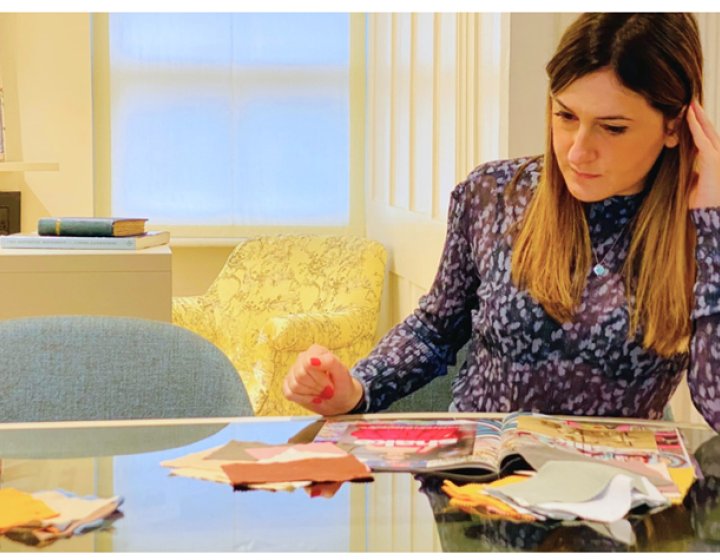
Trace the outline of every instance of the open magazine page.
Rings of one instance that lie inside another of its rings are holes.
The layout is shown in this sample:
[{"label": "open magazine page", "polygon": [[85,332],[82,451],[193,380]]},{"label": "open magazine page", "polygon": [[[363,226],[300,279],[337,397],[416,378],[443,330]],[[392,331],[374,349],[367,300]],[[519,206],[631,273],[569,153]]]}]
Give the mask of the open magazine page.
[{"label": "open magazine page", "polygon": [[349,422],[328,420],[316,437],[315,441],[333,441],[376,471],[389,471],[441,472],[467,468],[480,472],[497,473],[497,457],[500,438],[500,422],[496,420],[467,421],[461,420],[436,421],[432,420],[361,421]]},{"label": "open magazine page", "polygon": [[516,453],[521,443],[517,429],[518,416],[523,415],[527,415],[532,413],[514,412],[506,415],[503,419],[501,425],[499,456],[498,461],[500,463],[503,457]]},{"label": "open magazine page", "polygon": [[498,472],[503,474],[531,468],[523,459],[520,450],[523,444],[523,434],[518,431],[518,418],[522,415],[530,415],[533,413],[521,412],[514,412],[506,415],[502,421],[497,461],[498,467]]},{"label": "open magazine page", "polygon": [[476,427],[475,439],[471,461],[474,465],[487,465],[492,472],[498,474],[500,466],[499,459],[502,431],[502,421],[491,419],[481,419],[475,421]]},{"label": "open magazine page", "polygon": [[577,460],[606,463],[645,476],[670,498],[683,495],[694,479],[694,469],[678,430],[672,427],[628,422],[617,423],[594,420],[561,419],[556,417],[526,412],[507,414],[503,420],[491,419],[465,420],[388,420],[326,421],[315,438],[316,442],[329,441],[337,444],[376,471],[402,471],[443,473],[460,479],[487,480],[519,470],[537,469],[539,464],[553,460]]},{"label": "open magazine page", "polygon": [[[502,428],[500,460],[503,467],[512,464],[513,458],[523,454],[523,448],[542,446],[556,450],[559,458],[565,452],[578,453],[590,460],[604,461],[628,468],[650,472],[669,483],[666,493],[673,495],[692,481],[694,472],[690,458],[678,430],[672,427],[628,422],[603,422],[602,419],[581,421],[529,413],[510,414]],[[546,457],[551,457],[551,452],[546,452]]]}]

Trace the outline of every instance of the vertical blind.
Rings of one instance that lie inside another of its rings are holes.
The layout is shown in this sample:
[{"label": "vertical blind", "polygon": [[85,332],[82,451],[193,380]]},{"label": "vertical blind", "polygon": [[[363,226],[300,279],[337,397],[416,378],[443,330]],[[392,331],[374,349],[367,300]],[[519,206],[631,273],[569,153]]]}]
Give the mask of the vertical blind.
[{"label": "vertical blind", "polygon": [[349,221],[349,93],[350,27],[348,14],[256,13],[149,14],[113,13],[109,18],[110,107],[111,123],[111,206],[113,214],[149,216],[156,223],[183,225],[300,225],[343,226]]}]

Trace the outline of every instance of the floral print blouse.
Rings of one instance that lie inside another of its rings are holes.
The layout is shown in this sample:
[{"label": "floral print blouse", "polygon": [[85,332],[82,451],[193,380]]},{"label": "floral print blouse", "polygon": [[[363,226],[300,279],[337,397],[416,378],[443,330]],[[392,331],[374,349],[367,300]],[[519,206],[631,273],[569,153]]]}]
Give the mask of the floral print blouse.
[{"label": "floral print blouse", "polygon": [[711,426],[720,430],[720,208],[691,210],[691,218],[697,230],[697,277],[695,286],[694,329],[690,351],[666,358],[642,347],[642,334],[627,338],[629,320],[621,268],[627,254],[630,237],[627,225],[640,206],[643,194],[612,197],[599,202],[585,204],[594,256],[608,271],[599,277],[591,269],[574,321],[559,324],[525,291],[518,289],[510,279],[511,247],[509,228],[522,217],[539,179],[542,160],[530,162],[513,188],[510,181],[527,158],[492,162],[479,166],[451,194],[447,235],[439,269],[430,291],[420,299],[417,309],[382,339],[370,355],[353,367],[352,374],[364,385],[365,396],[354,412],[378,411],[446,372],[460,348],[468,342],[467,357],[453,383],[453,404],[460,412],[532,410],[551,414],[661,418],[665,406],[686,370],[693,402]]}]

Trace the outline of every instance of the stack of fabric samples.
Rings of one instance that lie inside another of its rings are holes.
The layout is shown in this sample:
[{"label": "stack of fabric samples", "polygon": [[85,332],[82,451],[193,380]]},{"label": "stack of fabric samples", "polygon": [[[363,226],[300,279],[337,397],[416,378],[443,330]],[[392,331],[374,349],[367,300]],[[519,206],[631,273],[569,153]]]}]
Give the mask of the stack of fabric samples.
[{"label": "stack of fabric samples", "polygon": [[42,547],[62,538],[67,538],[96,529],[120,515],[118,509],[123,500],[117,496],[105,499],[92,496],[81,497],[61,489],[31,493],[24,492],[14,488],[1,488],[0,493],[0,533],[9,538],[29,545]]},{"label": "stack of fabric samples", "polygon": [[667,506],[672,502],[647,477],[627,469],[623,469],[597,462],[569,461],[546,461],[533,476],[512,475],[487,484],[468,484],[459,486],[448,480],[444,481],[443,490],[451,497],[450,504],[471,513],[481,513],[523,520],[568,520],[581,519],[606,523],[611,523],[622,519],[633,509],[641,505],[651,508]]},{"label": "stack of fabric samples", "polygon": [[236,489],[290,490],[315,484],[369,481],[373,479],[369,468],[353,456],[332,443],[317,443],[273,445],[259,442],[233,441],[227,444],[162,462],[161,465],[171,469],[171,475],[214,481],[230,484]]}]

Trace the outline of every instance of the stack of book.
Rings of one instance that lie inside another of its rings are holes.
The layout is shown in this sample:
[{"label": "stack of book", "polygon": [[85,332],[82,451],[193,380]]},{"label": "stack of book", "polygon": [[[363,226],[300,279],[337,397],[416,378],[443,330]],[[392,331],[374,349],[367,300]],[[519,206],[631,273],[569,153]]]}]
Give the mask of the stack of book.
[{"label": "stack of book", "polygon": [[63,217],[59,218],[40,218],[37,233],[27,234],[14,234],[0,237],[0,248],[7,249],[70,249],[137,250],[167,244],[170,238],[169,231],[146,231],[145,226],[146,218],[120,218],[116,217],[98,218],[88,218]]}]

